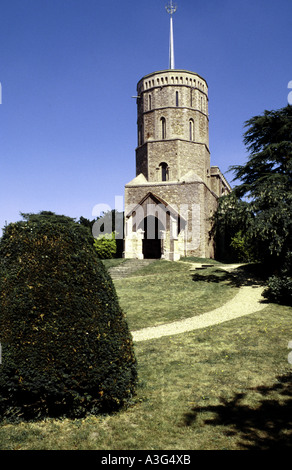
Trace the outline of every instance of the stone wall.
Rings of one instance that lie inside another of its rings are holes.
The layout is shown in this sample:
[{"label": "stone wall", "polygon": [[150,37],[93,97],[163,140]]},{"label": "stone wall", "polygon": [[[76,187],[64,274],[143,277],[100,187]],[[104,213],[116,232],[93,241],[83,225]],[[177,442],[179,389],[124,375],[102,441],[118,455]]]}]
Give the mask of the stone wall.
[{"label": "stone wall", "polygon": [[[153,205],[162,206],[163,202],[155,201],[155,196],[165,203],[166,210],[173,210],[179,214],[182,219],[180,224],[181,228],[181,233],[177,243],[180,256],[188,256],[213,257],[214,253],[213,243],[209,238],[209,233],[211,226],[210,218],[216,207],[217,203],[217,199],[214,193],[202,182],[178,183],[162,183],[138,185],[126,185],[125,192],[125,216],[131,226],[131,232],[137,232],[137,223],[133,228],[134,220],[130,221],[131,216],[138,203],[142,201],[143,215],[139,219],[148,215],[147,209],[150,204],[149,197],[143,201],[145,195],[150,194],[154,196]],[[169,226],[164,227],[169,230]]]}]

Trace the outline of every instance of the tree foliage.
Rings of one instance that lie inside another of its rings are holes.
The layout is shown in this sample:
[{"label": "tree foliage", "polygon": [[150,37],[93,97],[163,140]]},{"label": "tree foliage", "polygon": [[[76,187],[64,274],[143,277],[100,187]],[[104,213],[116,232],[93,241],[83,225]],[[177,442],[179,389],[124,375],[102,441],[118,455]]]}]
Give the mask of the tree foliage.
[{"label": "tree foliage", "polygon": [[292,246],[292,105],[279,110],[273,111],[266,111],[261,115],[253,117],[245,123],[244,141],[250,156],[244,165],[237,165],[230,168],[235,174],[234,180],[239,182],[230,195],[220,198],[215,223],[217,230],[224,230],[229,241],[241,230],[252,249],[254,258],[265,264],[271,271],[273,275],[284,279],[291,278]]},{"label": "tree foliage", "polygon": [[251,245],[249,238],[240,230],[232,237],[230,245],[236,255],[238,261],[243,262],[248,262],[257,261],[254,257],[253,247]]}]

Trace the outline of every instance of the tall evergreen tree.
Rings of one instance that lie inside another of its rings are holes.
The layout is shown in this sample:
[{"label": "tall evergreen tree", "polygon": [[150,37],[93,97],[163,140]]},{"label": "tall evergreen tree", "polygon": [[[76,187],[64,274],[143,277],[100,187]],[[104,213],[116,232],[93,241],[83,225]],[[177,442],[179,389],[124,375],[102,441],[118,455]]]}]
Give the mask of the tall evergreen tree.
[{"label": "tall evergreen tree", "polygon": [[217,225],[224,223],[234,235],[239,229],[243,232],[246,240],[253,252],[255,258],[269,266],[273,274],[283,280],[281,289],[285,290],[291,281],[292,249],[292,106],[288,106],[276,111],[266,111],[261,115],[253,117],[245,123],[244,141],[250,156],[244,165],[235,165],[230,168],[235,174],[234,181],[239,181],[232,194],[221,198],[216,216]]}]

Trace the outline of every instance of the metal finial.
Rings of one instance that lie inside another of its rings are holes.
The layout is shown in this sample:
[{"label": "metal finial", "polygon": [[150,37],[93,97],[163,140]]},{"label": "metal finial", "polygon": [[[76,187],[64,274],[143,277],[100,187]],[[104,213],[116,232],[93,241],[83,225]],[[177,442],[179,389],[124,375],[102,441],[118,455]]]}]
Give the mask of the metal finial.
[{"label": "metal finial", "polygon": [[165,6],[167,12],[171,15],[172,15],[176,12],[177,8],[177,5],[175,4],[173,4],[172,0]]},{"label": "metal finial", "polygon": [[173,29],[173,19],[172,15],[176,12],[177,8],[176,4],[173,4],[172,0],[171,0],[169,4],[166,5],[166,10],[170,15],[170,35],[169,54],[169,68],[171,69],[175,69],[174,49]]}]

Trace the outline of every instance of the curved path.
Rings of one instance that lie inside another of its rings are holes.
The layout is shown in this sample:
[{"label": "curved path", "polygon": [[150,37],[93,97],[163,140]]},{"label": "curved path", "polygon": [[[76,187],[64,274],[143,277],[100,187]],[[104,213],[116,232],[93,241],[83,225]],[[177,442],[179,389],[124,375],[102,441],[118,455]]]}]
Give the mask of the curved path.
[{"label": "curved path", "polygon": [[165,336],[170,336],[187,332],[197,329],[208,327],[217,324],[221,323],[265,309],[266,304],[262,302],[263,298],[261,295],[264,289],[263,287],[253,286],[240,287],[238,294],[232,299],[221,307],[206,313],[189,318],[157,326],[158,327],[150,327],[132,332],[134,342],[146,341],[147,340],[159,338]]}]

